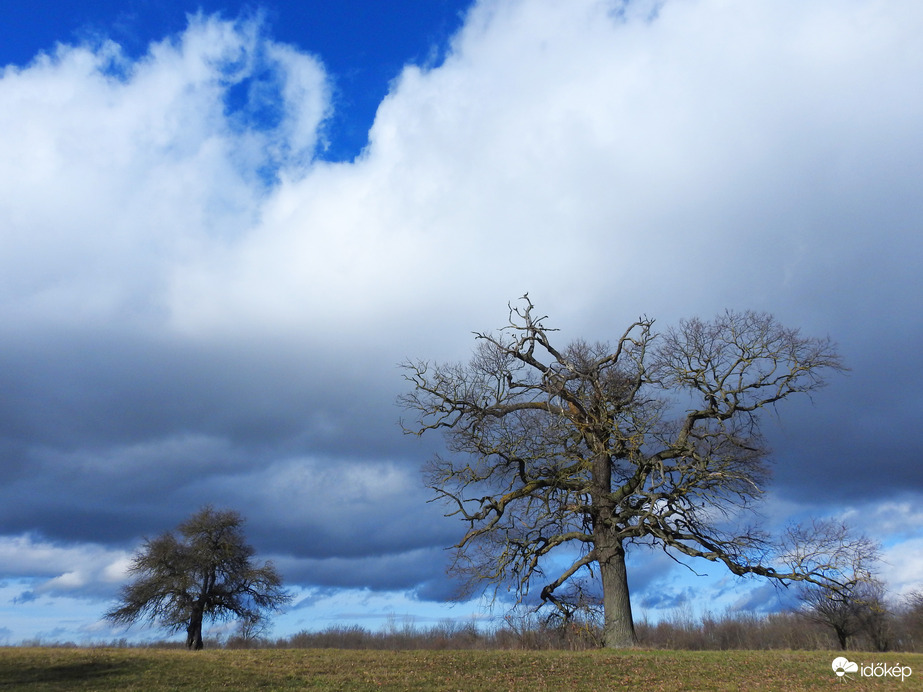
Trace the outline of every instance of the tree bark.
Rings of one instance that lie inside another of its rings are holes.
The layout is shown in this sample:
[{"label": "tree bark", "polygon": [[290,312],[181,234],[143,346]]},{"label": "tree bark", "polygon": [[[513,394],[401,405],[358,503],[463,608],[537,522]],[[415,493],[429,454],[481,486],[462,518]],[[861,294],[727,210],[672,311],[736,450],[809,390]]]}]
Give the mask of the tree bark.
[{"label": "tree bark", "polygon": [[203,609],[197,606],[193,609],[187,629],[187,634],[186,647],[190,650],[202,650],[204,645],[202,637]]},{"label": "tree bark", "polygon": [[625,561],[625,552],[619,539],[608,539],[602,547],[597,541],[597,549],[603,589],[604,621],[603,642],[605,647],[614,648],[628,648],[637,646],[638,642],[633,623]]},{"label": "tree bark", "polygon": [[849,636],[845,628],[838,626],[834,625],[834,629],[837,637],[839,646],[841,650],[845,651],[847,649],[848,637]]}]

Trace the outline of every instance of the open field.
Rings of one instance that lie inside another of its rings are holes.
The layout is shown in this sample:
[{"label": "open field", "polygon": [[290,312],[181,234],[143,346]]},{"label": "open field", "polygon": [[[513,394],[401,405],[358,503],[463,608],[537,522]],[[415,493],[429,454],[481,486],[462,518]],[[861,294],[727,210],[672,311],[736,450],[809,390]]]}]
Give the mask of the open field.
[{"label": "open field", "polygon": [[880,654],[850,651],[848,658],[862,665],[878,664],[909,666],[914,674],[903,681],[898,677],[870,677],[855,673],[847,680],[837,678],[830,665],[837,652],[765,651],[668,651],[656,650],[564,652],[560,651],[367,651],[274,649],[188,651],[168,649],[16,648],[0,648],[0,690],[369,690],[699,690],[783,690],[790,692],[813,690],[923,690],[923,654]]}]

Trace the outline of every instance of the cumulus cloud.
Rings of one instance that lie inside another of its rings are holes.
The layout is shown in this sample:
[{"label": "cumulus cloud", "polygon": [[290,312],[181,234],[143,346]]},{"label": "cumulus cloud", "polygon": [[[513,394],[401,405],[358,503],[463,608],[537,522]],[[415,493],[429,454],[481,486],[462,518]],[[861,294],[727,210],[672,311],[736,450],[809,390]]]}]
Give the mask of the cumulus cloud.
[{"label": "cumulus cloud", "polygon": [[74,598],[112,598],[118,585],[125,579],[130,561],[129,553],[92,544],[61,545],[26,536],[0,537],[0,573],[10,577],[28,578],[33,581],[33,586],[14,598],[20,602],[26,602],[45,595],[64,596]]},{"label": "cumulus cloud", "polygon": [[[915,86],[923,67],[923,5],[917,2],[752,0],[744,5],[709,0],[623,3],[610,0],[483,0],[474,5],[439,66],[406,66],[379,108],[366,150],[352,163],[324,162],[325,120],[331,115],[330,80],[318,57],[273,40],[259,23],[193,16],[186,31],[155,43],[137,60],[111,42],[57,48],[0,76],[0,337],[0,523],[8,551],[3,574],[41,574],[35,593],[104,591],[122,554],[141,536],[166,531],[204,502],[239,509],[259,550],[279,556],[300,582],[446,593],[433,551],[452,543],[464,527],[440,517],[419,480],[418,467],[439,441],[402,438],[393,399],[406,386],[394,365],[407,357],[459,360],[471,353],[471,331],[502,327],[508,302],[527,290],[562,338],[610,339],[641,312],[666,325],[685,315],[709,317],[726,307],[769,310],[786,323],[837,340],[852,371],[814,399],[783,407],[767,429],[777,457],[776,488],[796,509],[834,509],[860,496],[886,513],[921,492],[920,375],[913,368],[923,331],[917,300],[923,165],[923,93]],[[29,534],[102,546],[95,558],[41,569]],[[638,574],[642,591],[656,575]],[[26,541],[15,558],[9,541]]]},{"label": "cumulus cloud", "polygon": [[[502,303],[530,288],[554,317],[584,325],[596,311],[609,321],[647,311],[664,319],[739,305],[769,309],[839,336],[855,364],[872,337],[852,332],[855,309],[888,286],[912,283],[912,268],[921,251],[910,230],[922,211],[913,187],[921,172],[916,150],[922,102],[907,86],[922,59],[911,38],[920,11],[907,4],[891,13],[876,12],[871,3],[791,5],[756,4],[745,11],[715,2],[665,3],[651,22],[612,14],[612,3],[487,2],[475,7],[444,63],[434,70],[408,66],[380,107],[365,155],[355,163],[320,165],[274,190],[256,227],[219,258],[211,253],[184,267],[174,276],[171,313],[178,329],[239,331],[255,323],[266,329],[325,326],[353,334],[371,326],[379,339],[401,338],[409,314],[426,314],[433,331],[454,328],[453,339],[502,311]],[[905,350],[921,326],[915,318],[895,336]],[[908,46],[900,65],[894,63],[894,45]]]},{"label": "cumulus cloud", "polygon": [[[110,321],[158,325],[166,308],[165,291],[175,266],[240,233],[252,223],[265,188],[257,174],[277,171],[313,152],[328,100],[324,71],[315,59],[265,39],[254,22],[231,23],[198,15],[183,34],[154,44],[141,60],[129,61],[114,42],[76,46],[62,45],[23,68],[6,66],[0,79],[1,125],[7,134],[0,145],[0,178],[5,186],[1,224],[5,250],[2,260],[4,316],[9,320],[67,327]],[[253,120],[265,100],[278,115],[278,123]],[[264,69],[275,77],[271,84],[260,84],[259,75]],[[229,100],[234,89],[247,90],[237,103]]]},{"label": "cumulus cloud", "polygon": [[912,591],[920,591],[923,586],[920,575],[923,574],[923,538],[919,537],[899,542],[886,548],[883,552],[881,575],[892,593],[903,596]]}]

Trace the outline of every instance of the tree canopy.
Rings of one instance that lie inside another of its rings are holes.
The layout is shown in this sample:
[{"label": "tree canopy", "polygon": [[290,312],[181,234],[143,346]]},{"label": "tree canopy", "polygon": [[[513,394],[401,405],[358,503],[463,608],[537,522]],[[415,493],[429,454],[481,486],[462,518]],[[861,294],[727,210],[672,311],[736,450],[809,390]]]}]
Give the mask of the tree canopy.
[{"label": "tree canopy", "polygon": [[235,618],[247,623],[259,623],[267,611],[278,610],[291,599],[281,588],[281,578],[270,561],[258,566],[252,562],[254,549],[245,542],[242,527],[244,520],[238,512],[217,510],[207,506],[178,526],[179,539],[172,531],[145,542],[134,558],[128,572],[135,580],[122,588],[119,605],[106,613],[107,618],[117,623],[129,624],[147,618],[174,631],[187,630],[186,647],[197,650],[203,648],[202,627],[204,618],[215,620]]},{"label": "tree canopy", "polygon": [[836,585],[845,583],[858,546],[831,524],[792,529],[776,540],[743,519],[763,495],[768,476],[768,450],[760,429],[760,412],[794,395],[808,394],[824,385],[826,374],[845,369],[830,339],[805,337],[764,313],[727,311],[711,321],[688,319],[658,334],[651,319],[643,317],[629,325],[614,344],[574,341],[564,347],[554,343],[554,333],[526,295],[510,309],[508,324],[496,333],[476,333],[476,352],[467,364],[441,364],[417,359],[403,364],[411,389],[399,402],[414,415],[414,423],[403,423],[406,432],[421,435],[431,430],[444,431],[450,458],[435,456],[426,469],[428,484],[468,529],[456,547],[455,571],[465,576],[470,589],[484,584],[513,589],[521,601],[540,580],[540,601],[567,614],[583,593],[580,581],[586,577],[600,586],[604,609],[604,640],[607,646],[632,646],[635,642],[624,555],[632,545],[658,546],[676,559],[697,558],[724,564],[733,574]]}]

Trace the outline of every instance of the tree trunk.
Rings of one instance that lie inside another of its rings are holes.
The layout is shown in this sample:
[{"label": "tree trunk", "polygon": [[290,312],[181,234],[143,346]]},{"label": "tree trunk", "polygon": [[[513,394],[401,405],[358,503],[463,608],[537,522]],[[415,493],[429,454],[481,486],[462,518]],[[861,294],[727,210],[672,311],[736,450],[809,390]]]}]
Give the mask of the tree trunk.
[{"label": "tree trunk", "polygon": [[202,635],[203,610],[196,605],[193,609],[187,629],[187,634],[186,647],[190,650],[202,650],[204,645]]},{"label": "tree trunk", "polygon": [[847,649],[848,635],[849,637],[847,630],[843,627],[838,626],[834,624],[834,628],[838,641],[841,650],[845,651]]},{"label": "tree trunk", "polygon": [[605,541],[610,544],[601,546],[598,541],[596,548],[599,555],[599,564],[603,589],[604,623],[603,640],[604,646],[612,648],[628,648],[636,646],[638,642],[634,628],[630,601],[624,550],[620,540]]}]

